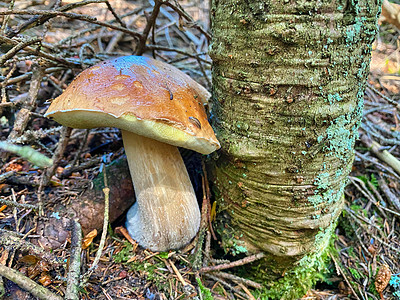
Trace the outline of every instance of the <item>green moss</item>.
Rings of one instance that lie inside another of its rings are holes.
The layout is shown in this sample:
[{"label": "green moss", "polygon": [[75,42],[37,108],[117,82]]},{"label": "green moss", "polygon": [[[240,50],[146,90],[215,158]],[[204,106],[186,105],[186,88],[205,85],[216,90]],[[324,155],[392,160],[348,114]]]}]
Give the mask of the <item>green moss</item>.
[{"label": "green moss", "polygon": [[153,283],[159,291],[163,291],[167,293],[169,292],[169,284],[165,280],[165,278],[158,273],[162,273],[162,269],[166,266],[161,262],[154,259],[152,262],[148,261],[136,261],[128,262],[134,255],[132,251],[134,246],[129,242],[125,242],[124,245],[125,247],[118,253],[113,257],[115,262],[119,263],[123,263],[132,270],[137,271],[146,276],[146,280]]},{"label": "green moss", "polygon": [[[315,240],[314,250],[311,254],[304,256],[291,270],[286,270],[283,277],[277,280],[271,280],[268,276],[259,278],[258,279],[263,281],[265,285],[264,289],[255,293],[255,296],[262,300],[275,299],[298,299],[305,295],[307,291],[319,281],[323,281],[331,271],[327,267],[327,265],[330,260],[330,255],[338,255],[333,245],[334,239],[333,231],[336,226],[336,223],[334,223],[326,229],[319,232]],[[265,274],[259,268],[258,270],[259,274]]]},{"label": "green moss", "polygon": [[359,280],[361,277],[361,275],[356,269],[349,267],[349,270],[350,272],[356,280]]},{"label": "green moss", "polygon": [[212,300],[214,299],[210,290],[203,285],[200,278],[197,277],[196,280],[198,284],[201,295],[201,299],[208,300]]},{"label": "green moss", "polygon": [[124,247],[120,252],[113,256],[115,262],[119,263],[123,263],[129,260],[132,256],[133,245],[131,243],[127,242],[125,242],[124,245]]}]

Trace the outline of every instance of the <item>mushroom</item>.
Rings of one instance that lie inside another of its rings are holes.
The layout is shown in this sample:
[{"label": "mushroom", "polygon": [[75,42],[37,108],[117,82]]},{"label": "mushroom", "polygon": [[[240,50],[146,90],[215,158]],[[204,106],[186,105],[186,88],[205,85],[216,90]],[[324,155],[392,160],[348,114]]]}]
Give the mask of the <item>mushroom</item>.
[{"label": "mushroom", "polygon": [[207,90],[175,67],[150,58],[138,56],[125,56],[100,63],[80,73],[60,96],[53,101],[45,115],[66,126],[77,128],[116,127],[122,130],[123,141],[136,196],[136,203],[128,210],[126,226],[131,236],[142,246],[155,251],[163,251],[180,248],[188,244],[198,231],[200,223],[200,212],[195,194],[186,169],[177,147],[183,147],[204,154],[208,154],[221,147],[207,119],[204,106],[209,96]]}]

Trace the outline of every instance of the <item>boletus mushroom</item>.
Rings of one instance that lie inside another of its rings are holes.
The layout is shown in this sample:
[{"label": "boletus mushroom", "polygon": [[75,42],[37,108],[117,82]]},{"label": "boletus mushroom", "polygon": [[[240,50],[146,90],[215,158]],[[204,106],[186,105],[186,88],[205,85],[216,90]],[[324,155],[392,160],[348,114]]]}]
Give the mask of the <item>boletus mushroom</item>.
[{"label": "boletus mushroom", "polygon": [[121,129],[125,149],[136,196],[136,202],[128,212],[126,226],[131,236],[142,246],[155,251],[164,251],[183,247],[196,235],[200,224],[200,212],[195,194],[186,169],[177,147],[183,147],[206,155],[221,147],[207,119],[204,105],[209,97],[207,90],[177,68],[167,64],[150,58],[138,56],[126,56],[103,62],[85,70],[77,76],[62,94],[52,102],[46,114],[61,124],[75,128],[116,127]]}]

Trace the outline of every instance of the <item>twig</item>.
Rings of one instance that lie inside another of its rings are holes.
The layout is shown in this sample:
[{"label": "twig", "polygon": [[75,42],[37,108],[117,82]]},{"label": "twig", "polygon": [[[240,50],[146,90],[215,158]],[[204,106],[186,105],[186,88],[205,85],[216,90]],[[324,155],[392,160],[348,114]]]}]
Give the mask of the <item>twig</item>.
[{"label": "twig", "polygon": [[[9,37],[13,37],[19,34],[25,30],[45,23],[49,18],[48,16],[34,16],[26,22],[21,24],[15,29],[9,32],[8,32],[7,36]],[[68,4],[63,6],[58,9],[60,11],[67,11],[76,8],[78,8],[85,5],[95,3],[104,3],[108,1],[106,0],[84,0],[84,1],[73,3]],[[11,11],[12,7],[10,7]]]},{"label": "twig", "polygon": [[8,15],[12,14],[23,15],[40,15],[49,17],[53,17],[60,16],[72,19],[75,19],[102,26],[102,27],[106,27],[126,33],[133,37],[137,38],[141,38],[140,33],[125,27],[114,25],[106,22],[98,21],[96,17],[92,17],[92,16],[73,13],[64,12],[56,10],[9,10],[0,12],[0,15]]},{"label": "twig", "polygon": [[44,189],[48,184],[51,178],[54,174],[59,162],[63,155],[65,149],[68,143],[72,128],[68,127],[64,127],[61,131],[60,135],[60,139],[54,154],[53,158],[53,164],[50,168],[45,169],[42,175],[39,188],[38,189],[38,197],[39,211],[39,215],[43,215],[43,207],[42,194]]},{"label": "twig", "polygon": [[349,178],[352,184],[368,199],[370,203],[376,205],[376,206],[381,213],[382,213],[385,218],[387,218],[386,214],[384,213],[382,209],[383,208],[382,206],[377,204],[378,202],[368,189],[363,181],[357,177],[349,176]]},{"label": "twig", "polygon": [[38,209],[38,207],[39,206],[30,204],[24,203],[20,203],[8,200],[1,198],[0,199],[0,203],[11,207],[15,207],[27,209]]},{"label": "twig", "polygon": [[199,273],[211,272],[221,270],[227,269],[243,265],[248,264],[263,258],[265,257],[265,254],[261,252],[262,253],[259,253],[254,255],[248,256],[244,258],[230,263],[218,265],[214,266],[204,267],[199,270]]},{"label": "twig", "polygon": [[400,141],[398,139],[394,139],[388,138],[385,137],[375,130],[373,125],[372,127],[369,121],[367,121],[361,125],[361,128],[370,135],[378,139],[383,143],[391,145],[400,145]]},{"label": "twig", "polygon": [[29,96],[27,100],[23,105],[21,109],[17,114],[15,124],[8,138],[10,139],[14,139],[21,135],[25,130],[29,120],[31,111],[33,111],[36,107],[37,99],[42,80],[44,75],[44,71],[42,67],[36,64],[34,66],[31,82],[29,89]]},{"label": "twig", "polygon": [[367,84],[368,88],[375,92],[376,93],[388,102],[394,106],[398,109],[400,108],[400,104],[386,96],[386,95],[383,94],[372,86],[372,85],[367,82]]},{"label": "twig", "polygon": [[72,166],[68,168],[64,169],[60,177],[61,179],[66,178],[68,178],[72,173],[76,172],[96,166],[102,161],[102,157],[96,157],[88,161],[84,162],[78,166]]},{"label": "twig", "polygon": [[163,46],[155,45],[151,45],[151,44],[145,46],[147,50],[157,50],[170,52],[174,52],[193,58],[209,65],[211,65],[211,62],[204,59],[199,56],[201,56],[207,54],[203,52],[196,54],[192,54],[188,52],[184,51],[180,49],[167,47]]},{"label": "twig", "polygon": [[108,186],[106,171],[105,167],[103,173],[104,182],[104,186],[103,190],[105,203],[104,212],[104,219],[101,238],[98,249],[96,253],[96,255],[92,265],[86,273],[82,277],[81,286],[84,286],[90,277],[93,272],[97,267],[99,261],[104,247],[107,235],[107,230],[109,219],[109,196],[110,190]]},{"label": "twig", "polygon": [[255,282],[251,280],[240,277],[229,273],[221,272],[217,272],[212,274],[218,277],[231,280],[234,281],[240,282],[244,284],[252,287],[257,289],[261,289],[262,288],[262,284]]},{"label": "twig", "polygon": [[122,27],[127,28],[127,26],[115,11],[109,2],[109,1],[106,0],[105,3],[110,11],[113,15],[115,19]]},{"label": "twig", "polygon": [[182,276],[174,264],[171,260],[168,260],[168,261],[177,277],[178,277],[179,281],[183,284],[181,285],[185,286],[189,284],[184,280]]},{"label": "twig", "polygon": [[29,292],[34,296],[40,299],[47,300],[62,300],[62,297],[54,294],[44,287],[38,284],[29,278],[25,276],[20,272],[16,271],[13,269],[0,264],[0,275],[12,281],[25,290]]},{"label": "twig", "polygon": [[73,166],[78,162],[79,158],[82,153],[84,148],[86,145],[87,141],[90,131],[90,129],[85,129],[85,133],[84,136],[80,142],[79,148],[75,155],[74,159],[73,160],[70,165]]},{"label": "twig", "polygon": [[[15,171],[10,171],[6,172],[2,174],[0,174],[0,183],[2,183],[10,177],[14,175],[15,173]],[[3,200],[1,199],[0,199],[1,202]]]},{"label": "twig", "polygon": [[381,151],[382,147],[381,145],[376,142],[372,140],[365,134],[364,134],[362,135],[361,135],[360,139],[364,145],[370,148],[371,152],[375,154],[378,158],[385,162],[390,166],[399,174],[400,174],[400,161],[390,153],[386,150]]},{"label": "twig", "polygon": [[17,53],[24,48],[33,44],[38,43],[41,41],[40,38],[34,38],[32,39],[27,41],[21,42],[16,45],[5,54],[0,57],[0,67],[9,59],[15,55]]},{"label": "twig", "polygon": [[238,284],[247,295],[249,300],[256,300],[249,290],[244,286],[244,284],[239,282]]},{"label": "twig", "polygon": [[[18,83],[18,82],[29,79],[32,75],[34,73],[30,72],[27,72],[22,75],[11,78],[0,83],[1,86],[5,86]],[[49,68],[48,68],[44,71],[46,75],[47,74],[59,71],[65,70],[65,68],[63,67],[51,67]],[[5,78],[2,76],[0,76],[0,80],[2,80]]]},{"label": "twig", "polygon": [[204,253],[203,262],[202,266],[205,267],[209,264],[209,260],[211,255],[210,253],[211,245],[211,235],[210,231],[207,231],[206,234],[206,241],[204,249]]},{"label": "twig", "polygon": [[230,284],[223,280],[214,276],[215,275],[209,274],[203,274],[206,276],[218,282],[229,289],[247,299],[248,296],[244,293],[234,287]]},{"label": "twig", "polygon": [[361,300],[358,296],[357,294],[348,280],[346,274],[345,274],[335,258],[331,253],[330,255],[334,263],[338,272],[340,272],[345,280],[347,284],[350,288],[354,296],[357,300]]},{"label": "twig", "polygon": [[[11,16],[6,16],[5,18],[4,16],[2,23],[0,27],[1,29],[1,31],[0,31],[2,35],[4,35],[6,31],[6,28],[8,28],[8,24],[10,17]],[[9,7],[9,9],[13,9],[14,8],[15,0],[11,0]]]},{"label": "twig", "polygon": [[400,202],[396,195],[390,190],[389,186],[388,186],[383,178],[379,178],[378,181],[379,186],[383,192],[386,196],[386,197],[396,209],[400,212]]},{"label": "twig", "polygon": [[[78,66],[77,62],[69,61],[68,61],[63,58],[58,57],[42,51],[38,49],[35,49],[29,46],[28,46],[23,49],[27,52],[34,55],[45,58],[51,61],[65,65],[71,67],[76,67]],[[17,45],[20,43],[17,41],[0,35],[0,44],[4,43],[8,45]]]},{"label": "twig", "polygon": [[137,47],[136,52],[137,55],[141,55],[145,52],[146,48],[146,42],[151,29],[155,26],[156,19],[159,13],[161,5],[165,2],[162,0],[155,0],[155,2],[152,13],[148,20],[145,28],[139,38],[139,43]]},{"label": "twig", "polygon": [[[64,39],[63,39],[56,43],[56,47],[59,48],[70,48],[69,44],[71,40],[76,39],[83,36],[87,33],[94,31],[102,27],[98,25],[93,25],[92,27],[81,31],[75,34],[69,36]],[[140,12],[143,10],[148,8],[147,5],[144,5],[135,10],[123,15],[122,17],[126,17],[138,14]],[[93,35],[85,38],[86,42],[93,40],[97,38],[97,35]],[[110,23],[112,24],[115,20],[111,20]]]},{"label": "twig", "polygon": [[[209,78],[206,73],[202,63],[199,56],[197,55],[195,56],[199,66],[201,73],[202,71],[203,76],[207,83],[207,89],[210,89],[212,85],[212,84]],[[196,50],[193,44],[191,44],[192,50],[195,51],[197,51]]]},{"label": "twig", "polygon": [[45,261],[57,266],[64,265],[63,260],[58,258],[53,253],[46,251],[39,247],[19,237],[17,233],[10,231],[5,230],[0,228],[0,245],[8,247],[12,247],[16,249],[22,249],[23,251],[27,251],[34,254],[34,255],[39,257]]},{"label": "twig", "polygon": [[177,5],[172,4],[171,2],[167,1],[165,4],[165,5],[170,7],[171,8],[176,12],[177,12],[179,16],[187,20],[189,23],[187,27],[195,28],[199,30],[207,39],[209,42],[211,39],[211,35],[193,20],[193,18],[182,9],[179,5],[180,4],[176,2]]},{"label": "twig", "polygon": [[379,169],[388,173],[395,178],[399,180],[400,180],[400,177],[392,168],[382,164],[379,161],[378,163],[378,159],[374,157],[370,157],[361,153],[357,151],[355,151],[356,156],[362,159],[363,160],[370,162],[373,164]]},{"label": "twig", "polygon": [[[106,53],[109,53],[113,51],[117,44],[122,38],[124,35],[124,33],[122,32],[118,32],[110,41],[107,46],[105,50]],[[126,26],[130,26],[140,17],[138,16],[134,16],[136,17],[132,17],[127,23]]]},{"label": "twig", "polygon": [[80,223],[76,219],[71,219],[72,234],[71,239],[71,251],[69,268],[67,280],[67,285],[65,295],[65,300],[79,300],[79,281],[81,265],[82,236],[82,232]]},{"label": "twig", "polygon": [[41,139],[60,131],[63,127],[64,126],[60,126],[52,128],[48,129],[44,129],[40,128],[39,130],[25,130],[23,134],[20,136],[16,138],[12,139],[8,139],[9,142],[12,143],[16,144],[29,143],[40,140]]},{"label": "twig", "polygon": [[3,298],[5,294],[5,289],[4,284],[3,277],[0,276],[0,299],[4,299]]}]

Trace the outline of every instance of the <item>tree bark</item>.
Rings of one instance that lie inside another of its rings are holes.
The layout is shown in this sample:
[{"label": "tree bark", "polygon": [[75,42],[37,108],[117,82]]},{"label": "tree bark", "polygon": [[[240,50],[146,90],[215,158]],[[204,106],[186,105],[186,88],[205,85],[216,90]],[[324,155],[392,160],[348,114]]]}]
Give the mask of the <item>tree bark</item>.
[{"label": "tree bark", "polygon": [[354,157],[354,143],[358,136],[357,130],[361,120],[365,82],[369,69],[371,45],[377,29],[377,20],[380,10],[381,1],[357,0],[345,1],[263,0],[242,1],[236,0],[214,0],[211,11],[212,21],[213,41],[210,54],[213,60],[213,93],[211,113],[212,122],[222,146],[214,170],[214,189],[223,225],[220,230],[224,246],[234,253],[243,252],[252,253],[262,250],[268,254],[264,264],[266,274],[279,276],[296,266],[309,265],[311,254],[322,252],[327,245],[343,205],[343,192]]}]

